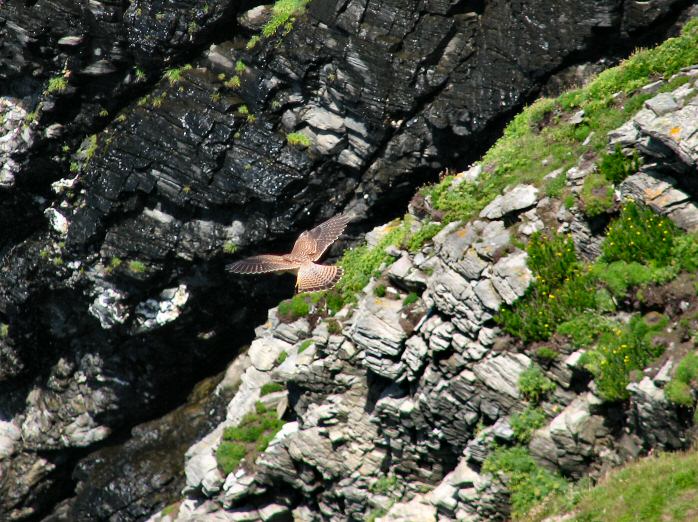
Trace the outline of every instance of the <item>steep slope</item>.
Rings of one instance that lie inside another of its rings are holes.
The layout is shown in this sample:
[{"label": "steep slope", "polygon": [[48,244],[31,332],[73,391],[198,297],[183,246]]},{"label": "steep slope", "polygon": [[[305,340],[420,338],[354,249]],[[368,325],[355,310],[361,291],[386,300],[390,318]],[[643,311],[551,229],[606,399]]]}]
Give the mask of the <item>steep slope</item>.
[{"label": "steep slope", "polygon": [[[161,430],[145,423],[181,404],[196,381],[223,369],[253,335],[252,325],[262,321],[268,307],[292,290],[290,281],[229,279],[222,269],[229,256],[270,249],[340,209],[354,210],[360,218],[351,232],[354,236],[387,217],[401,214],[415,187],[444,169],[478,157],[510,115],[557,73],[575,65],[623,56],[639,43],[663,39],[691,5],[690,1],[641,2],[606,0],[594,3],[532,1],[514,5],[502,0],[451,3],[334,1],[311,3],[282,1],[281,14],[270,6],[217,0],[202,2],[45,0],[4,0],[0,9],[0,216],[4,232],[0,242],[0,428],[0,518],[23,520],[51,516],[94,518],[139,519],[184,484],[173,469],[140,466],[138,448]],[[96,484],[113,484],[108,501],[90,504],[91,471]],[[142,488],[118,488],[136,471]],[[135,465],[94,465],[110,458]],[[123,443],[123,453],[106,447]]]},{"label": "steep slope", "polygon": [[692,438],[695,385],[692,360],[698,323],[698,201],[696,192],[698,69],[698,22],[687,24],[684,34],[651,51],[642,51],[582,89],[539,102],[517,117],[482,163],[425,190],[412,201],[410,214],[368,234],[368,246],[347,253],[342,261],[348,276],[334,293],[295,298],[272,309],[249,349],[240,389],[229,404],[226,421],[188,451],[186,498],[150,520],[356,520],[385,516],[384,520],[502,520],[522,517],[547,494],[567,490],[569,481],[598,476],[649,451],[687,448]]}]

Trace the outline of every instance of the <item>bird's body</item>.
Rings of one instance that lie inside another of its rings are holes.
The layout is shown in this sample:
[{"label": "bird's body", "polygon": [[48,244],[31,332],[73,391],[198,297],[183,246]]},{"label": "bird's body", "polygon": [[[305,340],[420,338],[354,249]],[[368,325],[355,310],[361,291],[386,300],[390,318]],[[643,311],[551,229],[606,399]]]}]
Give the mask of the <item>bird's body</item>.
[{"label": "bird's body", "polygon": [[342,269],[338,266],[315,264],[327,249],[341,234],[350,220],[349,216],[339,214],[310,230],[302,233],[296,241],[291,253],[280,255],[267,254],[249,257],[232,263],[227,267],[230,272],[245,274],[252,274],[274,272],[297,271],[296,289],[300,292],[318,291],[331,288],[338,282],[342,275]]}]

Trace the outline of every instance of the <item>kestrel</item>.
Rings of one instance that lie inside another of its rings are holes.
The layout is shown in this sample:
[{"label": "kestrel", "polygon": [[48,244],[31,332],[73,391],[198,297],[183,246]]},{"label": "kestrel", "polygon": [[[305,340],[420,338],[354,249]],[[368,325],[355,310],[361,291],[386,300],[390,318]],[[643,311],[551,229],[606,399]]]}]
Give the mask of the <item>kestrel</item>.
[{"label": "kestrel", "polygon": [[298,292],[307,292],[323,290],[331,288],[338,282],[343,273],[341,267],[330,265],[323,265],[315,263],[323,254],[329,246],[337,240],[344,230],[351,218],[347,215],[337,215],[314,228],[300,234],[289,254],[279,255],[261,255],[249,257],[232,263],[226,268],[231,272],[243,274],[254,274],[278,271],[297,271],[296,288]]}]

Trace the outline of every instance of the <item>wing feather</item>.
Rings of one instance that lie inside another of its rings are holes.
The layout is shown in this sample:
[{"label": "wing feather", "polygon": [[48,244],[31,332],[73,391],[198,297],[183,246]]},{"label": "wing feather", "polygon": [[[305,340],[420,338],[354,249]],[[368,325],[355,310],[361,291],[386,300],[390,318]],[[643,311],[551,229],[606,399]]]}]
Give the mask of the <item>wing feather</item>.
[{"label": "wing feather", "polygon": [[275,255],[258,255],[239,260],[227,265],[226,269],[231,272],[242,274],[254,274],[295,269],[301,265],[297,262],[287,261],[284,257]]},{"label": "wing feather", "polygon": [[309,260],[316,261],[320,258],[329,246],[337,240],[344,230],[351,219],[351,216],[345,214],[335,216],[326,221],[314,228],[301,234],[294,246],[291,254],[308,257]]},{"label": "wing feather", "polygon": [[343,274],[343,270],[339,266],[325,265],[321,265],[313,263],[305,263],[299,267],[296,286],[299,292],[310,292],[323,290],[331,288],[339,281]]}]

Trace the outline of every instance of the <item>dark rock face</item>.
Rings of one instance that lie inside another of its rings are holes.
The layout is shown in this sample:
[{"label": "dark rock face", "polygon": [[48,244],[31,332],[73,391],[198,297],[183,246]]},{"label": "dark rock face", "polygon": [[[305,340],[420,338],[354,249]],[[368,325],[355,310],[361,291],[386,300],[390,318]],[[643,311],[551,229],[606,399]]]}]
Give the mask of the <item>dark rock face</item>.
[{"label": "dark rock face", "polygon": [[[233,357],[269,305],[291,292],[290,281],[229,279],[222,272],[224,246],[244,253],[269,249],[343,208],[359,215],[354,234],[367,223],[398,213],[415,186],[447,167],[469,162],[490,142],[506,117],[535,93],[550,74],[582,57],[599,58],[611,44],[623,49],[638,45],[637,34],[659,39],[688,1],[598,3],[504,2],[314,2],[287,35],[261,41],[252,51],[244,49],[249,30],[237,24],[236,15],[252,6],[219,0],[206,3],[42,1],[7,0],[0,7],[0,218],[4,232],[0,242],[0,321],[9,327],[0,342],[0,407],[5,451],[0,459],[0,518],[27,519],[46,513],[57,499],[70,494],[67,479],[78,459],[116,432],[164,412],[183,399],[189,386]],[[156,504],[144,493],[115,503],[121,520],[135,520]],[[287,144],[285,133],[303,132],[312,143],[306,151]],[[75,479],[84,481],[91,467],[81,463]],[[237,72],[240,87],[227,83]],[[189,60],[193,69],[173,68]]]}]

